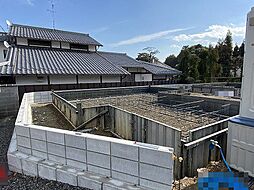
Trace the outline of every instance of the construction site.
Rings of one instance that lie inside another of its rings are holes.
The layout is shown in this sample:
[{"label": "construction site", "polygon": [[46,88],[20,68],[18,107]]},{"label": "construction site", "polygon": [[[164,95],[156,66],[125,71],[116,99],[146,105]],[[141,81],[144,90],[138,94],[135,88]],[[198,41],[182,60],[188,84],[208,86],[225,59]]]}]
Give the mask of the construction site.
[{"label": "construction site", "polygon": [[[195,93],[184,91],[171,90],[167,88],[153,87],[126,87],[120,88],[94,89],[52,92],[52,102],[53,108],[45,121],[40,121],[34,118],[36,117],[34,113],[37,109],[37,115],[44,106],[50,105],[32,104],[34,124],[58,128],[63,128],[61,122],[68,121],[65,125],[67,130],[82,132],[128,140],[170,147],[174,148],[174,152],[176,156],[185,158],[182,163],[175,162],[174,169],[174,174],[175,178],[186,176],[193,176],[197,174],[197,168],[204,167],[212,160],[220,160],[219,152],[206,149],[211,139],[217,139],[226,150],[226,143],[227,122],[230,117],[237,115],[239,108],[239,99],[221,97],[199,93]],[[48,111],[44,109],[44,114]],[[52,123],[57,123],[53,127]],[[60,113],[61,117],[56,115]]]}]

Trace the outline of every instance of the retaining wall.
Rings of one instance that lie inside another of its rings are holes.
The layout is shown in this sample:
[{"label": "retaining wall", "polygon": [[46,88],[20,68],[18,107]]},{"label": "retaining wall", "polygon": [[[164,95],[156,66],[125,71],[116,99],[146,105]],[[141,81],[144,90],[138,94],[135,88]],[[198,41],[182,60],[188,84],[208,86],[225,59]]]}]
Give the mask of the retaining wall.
[{"label": "retaining wall", "polygon": [[[117,189],[118,183],[114,184],[110,178],[120,180],[122,189],[143,189],[171,189],[173,177],[173,150],[172,148],[140,143],[84,133],[80,133],[57,129],[34,125],[31,124],[31,111],[30,104],[36,102],[51,102],[51,97],[50,92],[44,92],[42,93],[33,93],[25,94],[19,111],[15,126],[15,130],[8,153],[8,163],[11,170],[24,173],[28,175],[44,177],[48,176],[52,180],[56,180],[74,185],[78,185],[90,188],[92,183],[98,184],[97,189]],[[95,176],[102,176],[91,179],[91,173]],[[123,188],[123,186],[127,186],[132,183],[130,187]],[[134,185],[140,186],[140,188],[132,186]],[[110,179],[104,178],[109,177]]]}]

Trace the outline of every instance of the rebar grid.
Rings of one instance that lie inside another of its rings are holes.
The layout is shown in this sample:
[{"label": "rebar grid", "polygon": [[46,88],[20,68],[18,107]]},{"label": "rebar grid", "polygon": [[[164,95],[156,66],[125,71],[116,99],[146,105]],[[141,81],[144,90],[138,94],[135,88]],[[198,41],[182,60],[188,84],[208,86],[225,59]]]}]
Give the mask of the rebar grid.
[{"label": "rebar grid", "polygon": [[[172,101],[171,104],[164,104],[158,101],[158,98],[156,94],[136,94],[132,95],[116,96],[109,97],[105,97],[89,99],[85,99],[81,100],[83,108],[87,108],[100,106],[111,105],[122,109],[131,112],[138,114],[142,116],[147,117],[160,122],[182,130],[182,135],[184,136],[188,135],[188,131],[191,129],[203,126],[208,124],[213,123],[219,120],[227,118],[229,116],[221,114],[230,107],[227,105],[223,105],[220,110],[215,110],[211,112],[207,112],[202,109],[201,104],[205,101],[186,102],[176,101]],[[75,103],[74,101],[71,103]]]}]

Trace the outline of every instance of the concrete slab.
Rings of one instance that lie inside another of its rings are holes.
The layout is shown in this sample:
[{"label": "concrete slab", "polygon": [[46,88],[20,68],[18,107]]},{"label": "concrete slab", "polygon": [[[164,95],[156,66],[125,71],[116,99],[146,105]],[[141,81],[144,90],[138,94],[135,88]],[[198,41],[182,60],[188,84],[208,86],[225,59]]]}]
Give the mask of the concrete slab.
[{"label": "concrete slab", "polygon": [[88,171],[93,172],[97,174],[98,174],[109,177],[111,176],[111,173],[109,169],[104,169],[100,167],[98,167],[91,165],[87,165],[88,169]]},{"label": "concrete slab", "polygon": [[138,162],[128,160],[114,157],[112,157],[111,160],[112,166],[112,170],[127,174],[129,174],[133,176],[138,176]]},{"label": "concrete slab", "polygon": [[65,159],[67,160],[67,165],[72,167],[80,169],[85,171],[86,169],[87,171],[87,167],[86,163],[81,162],[69,159]]},{"label": "concrete slab", "polygon": [[139,184],[139,180],[138,177],[122,173],[114,171],[112,171],[112,178],[115,179],[116,179],[126,182],[133,184],[137,184],[135,185]]},{"label": "concrete slab", "polygon": [[109,155],[101,154],[93,152],[87,151],[87,164],[93,165],[99,167],[105,168],[106,169],[110,169],[110,157]]},{"label": "concrete slab", "polygon": [[38,173],[40,177],[50,180],[52,180],[56,181],[56,174],[57,164],[53,163],[55,162],[47,161],[42,161],[42,162],[38,164]]},{"label": "concrete slab", "polygon": [[49,142],[57,144],[64,145],[65,143],[64,137],[64,133],[56,132],[49,131],[45,132],[47,133],[47,142]]},{"label": "concrete slab", "polygon": [[31,127],[30,130],[31,138],[34,139],[41,140],[42,141],[46,141],[46,131],[41,129],[37,129],[33,127]]},{"label": "concrete slab", "polygon": [[18,146],[17,145],[17,149],[20,153],[21,152],[25,154],[31,155],[31,149],[26,147]]},{"label": "concrete slab", "polygon": [[85,163],[86,161],[86,151],[81,149],[74,148],[68,147],[66,147],[66,158],[67,158],[78,161],[83,162]]},{"label": "concrete slab", "polygon": [[171,185],[167,185],[151,181],[152,180],[140,179],[140,186],[150,188],[156,190],[171,190],[172,188],[172,186]]},{"label": "concrete slab", "polygon": [[141,162],[140,167],[140,177],[144,179],[150,180],[155,182],[162,183],[169,185],[173,184],[172,183],[172,177],[173,173],[172,170],[166,169],[167,168],[162,168],[146,164],[142,164]]},{"label": "concrete slab", "polygon": [[139,149],[141,150],[139,151],[140,157],[140,162],[149,164],[154,165],[155,165],[167,168],[172,168],[173,163],[172,158],[172,152],[168,151],[169,152],[158,151],[158,149],[154,149],[144,148],[140,147]]},{"label": "concrete slab", "polygon": [[31,145],[30,138],[25,137],[17,135],[17,145],[23,146],[24,147],[31,148]]},{"label": "concrete slab", "polygon": [[105,180],[107,180],[107,179],[101,176],[86,172],[82,175],[78,175],[78,186],[88,188],[94,190],[102,190],[102,185]]},{"label": "concrete slab", "polygon": [[31,139],[31,146],[33,150],[37,150],[43,152],[45,152],[46,154],[47,150],[47,146],[46,141],[43,141],[35,139]]},{"label": "concrete slab", "polygon": [[27,158],[21,159],[22,166],[22,170],[25,175],[37,177],[38,175],[38,163],[44,160],[42,159],[34,156],[30,156]]},{"label": "concrete slab", "polygon": [[32,150],[32,155],[40,158],[47,159],[48,159],[48,154],[47,153],[35,150]]},{"label": "concrete slab", "polygon": [[53,155],[49,154],[48,155],[48,159],[51,161],[53,161],[59,164],[66,164],[66,159],[63,157]]},{"label": "concrete slab", "polygon": [[94,139],[87,137],[87,150],[100,153],[104,154],[108,154],[109,156],[110,152],[110,142],[97,139]]},{"label": "concrete slab", "polygon": [[86,142],[85,137],[78,135],[76,135],[80,133],[75,133],[77,134],[65,134],[65,142],[66,146],[76,148],[82,149],[86,149]]},{"label": "concrete slab", "polygon": [[57,144],[51,143],[47,143],[48,151],[48,153],[54,155],[59,156],[64,158],[66,153],[65,152],[65,146],[64,146]]},{"label": "concrete slab", "polygon": [[73,168],[66,166],[61,167],[63,168],[58,168],[56,171],[57,181],[64,183],[67,183],[74,186],[77,186],[77,180],[78,172],[81,172]]},{"label": "concrete slab", "polygon": [[30,130],[29,132],[30,128],[29,127],[22,125],[17,125],[16,123],[15,128],[15,130],[17,135],[26,137],[30,137]]},{"label": "concrete slab", "polygon": [[103,190],[149,190],[149,188],[145,188],[145,189],[141,187],[139,187],[126,183],[124,183],[124,182],[113,179],[110,179],[108,182],[104,183],[103,184]]},{"label": "concrete slab", "polygon": [[124,158],[136,161],[138,161],[138,147],[134,146],[130,146],[129,144],[117,143],[111,142],[111,155],[118,157]]}]

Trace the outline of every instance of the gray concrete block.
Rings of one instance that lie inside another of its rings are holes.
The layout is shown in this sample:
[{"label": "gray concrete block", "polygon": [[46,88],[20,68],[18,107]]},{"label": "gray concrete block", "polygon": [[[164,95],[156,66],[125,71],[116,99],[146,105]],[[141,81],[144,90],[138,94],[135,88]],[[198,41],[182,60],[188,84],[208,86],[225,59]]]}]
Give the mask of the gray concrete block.
[{"label": "gray concrete block", "polygon": [[106,154],[108,154],[109,156],[110,152],[110,143],[109,141],[101,140],[97,139],[87,138],[87,150],[89,150],[95,152]]},{"label": "gray concrete block", "polygon": [[54,162],[46,161],[42,161],[42,162],[38,164],[38,171],[39,177],[50,180],[52,180],[56,181],[56,170],[57,168],[55,163]]},{"label": "gray concrete block", "polygon": [[65,135],[65,140],[66,146],[77,148],[82,149],[86,149],[86,144],[85,137],[73,134],[74,135],[66,134]]},{"label": "gray concrete block", "polygon": [[87,172],[83,175],[78,175],[78,185],[79,187],[83,187],[94,190],[102,190],[102,185],[103,181],[102,177],[97,175],[92,174],[88,174]]},{"label": "gray concrete block", "polygon": [[51,161],[53,161],[60,164],[66,164],[66,159],[63,157],[58,156],[54,155],[48,154],[48,159]]},{"label": "gray concrete block", "polygon": [[73,160],[69,159],[66,159],[67,163],[68,166],[83,170],[87,170],[87,166],[86,163]]},{"label": "gray concrete block", "polygon": [[87,151],[87,164],[89,164],[100,167],[107,168],[105,169],[110,169],[110,156],[108,155],[101,154]]},{"label": "gray concrete block", "polygon": [[66,158],[67,158],[78,161],[82,162],[86,162],[86,151],[81,149],[72,148],[70,147],[66,147]]},{"label": "gray concrete block", "polygon": [[106,169],[99,167],[91,165],[87,165],[88,169],[88,171],[98,174],[105,176],[106,176],[110,177],[111,175],[111,173],[109,169]]},{"label": "gray concrete block", "polygon": [[65,146],[64,146],[57,144],[51,143],[47,143],[48,149],[48,153],[51,154],[62,157],[65,157]]},{"label": "gray concrete block", "polygon": [[171,170],[173,165],[172,156],[172,152],[165,152],[152,149],[146,148],[144,148],[140,147],[140,152],[139,150],[140,156],[140,162],[149,164],[153,165],[162,166],[160,167],[171,168]]},{"label": "gray concrete block", "polygon": [[12,171],[20,173],[22,173],[22,169],[21,158],[16,155],[14,154],[16,153],[9,153],[11,154],[7,154],[8,164],[9,170]]},{"label": "gray concrete block", "polygon": [[37,129],[32,127],[30,129],[31,138],[43,141],[46,141],[46,131],[41,129]]},{"label": "gray concrete block", "polygon": [[73,168],[67,166],[63,166],[62,168],[57,169],[56,174],[57,177],[57,181],[64,183],[71,184],[69,185],[77,186],[77,179],[78,173],[79,171]]},{"label": "gray concrete block", "polygon": [[30,128],[25,126],[19,125],[15,125],[15,130],[17,135],[26,137],[30,137],[30,133],[29,130]]},{"label": "gray concrete block", "polygon": [[38,175],[38,163],[42,161],[43,159],[37,157],[31,156],[30,157],[23,159],[21,159],[22,166],[22,170],[25,175],[33,176],[37,177]]},{"label": "gray concrete block", "polygon": [[131,183],[132,184],[138,184],[139,182],[139,181],[138,177],[137,177],[130,175],[114,171],[112,171],[112,177],[113,179],[117,179],[122,181]]},{"label": "gray concrete block", "polygon": [[112,164],[112,170],[127,174],[133,175],[134,176],[138,176],[138,162],[128,160],[114,157],[113,156],[111,160]]},{"label": "gray concrete block", "polygon": [[123,144],[111,142],[111,155],[118,157],[124,158],[136,161],[138,161],[138,147],[129,145],[130,144]]},{"label": "gray concrete block", "polygon": [[31,148],[31,145],[30,138],[25,137],[17,135],[17,145],[23,146],[21,147]]},{"label": "gray concrete block", "polygon": [[[129,184],[128,183],[113,179],[110,179],[108,182],[104,183],[103,184],[103,190],[146,190],[142,188],[141,187],[137,187],[133,185]],[[148,190],[148,189],[149,188],[145,189]]]},{"label": "gray concrete block", "polygon": [[47,152],[47,145],[46,141],[37,140],[35,139],[31,139],[32,149],[35,150],[43,152]]},{"label": "gray concrete block", "polygon": [[32,149],[32,155],[40,158],[47,159],[48,159],[48,157],[47,153],[35,150]]},{"label": "gray concrete block", "polygon": [[172,188],[172,186],[171,185],[167,185],[151,181],[152,180],[140,179],[140,185],[141,187],[145,187],[155,190],[171,190]]},{"label": "gray concrete block", "polygon": [[141,163],[140,166],[140,178],[145,178],[143,179],[151,180],[155,182],[163,183],[169,185],[173,184],[172,183],[173,173],[171,169],[168,169],[159,167]]},{"label": "gray concrete block", "polygon": [[31,155],[31,153],[32,153],[30,148],[19,146],[17,146],[17,150],[20,152],[24,153],[25,154]]},{"label": "gray concrete block", "polygon": [[57,144],[64,145],[65,142],[64,137],[64,133],[55,132],[49,131],[47,131],[47,142],[49,142]]}]

